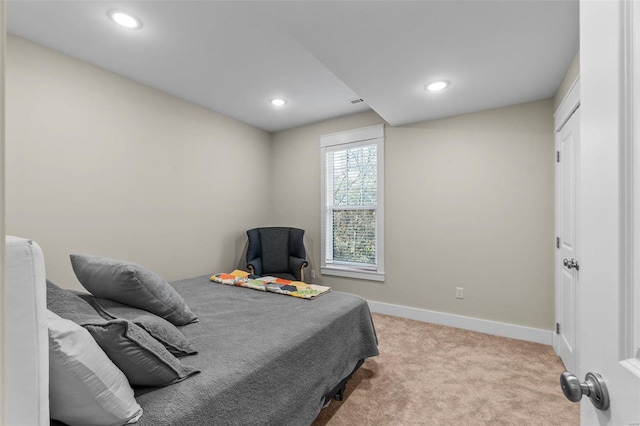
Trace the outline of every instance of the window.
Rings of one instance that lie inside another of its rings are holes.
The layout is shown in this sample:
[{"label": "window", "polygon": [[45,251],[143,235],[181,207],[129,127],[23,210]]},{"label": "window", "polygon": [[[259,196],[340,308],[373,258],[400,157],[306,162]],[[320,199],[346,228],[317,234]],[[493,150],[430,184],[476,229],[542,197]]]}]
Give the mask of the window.
[{"label": "window", "polygon": [[322,274],[380,281],[384,281],[384,220],[383,215],[384,199],[383,195],[384,173],[384,125],[378,125],[359,129],[321,136],[322,169],[322,249],[321,270]]}]

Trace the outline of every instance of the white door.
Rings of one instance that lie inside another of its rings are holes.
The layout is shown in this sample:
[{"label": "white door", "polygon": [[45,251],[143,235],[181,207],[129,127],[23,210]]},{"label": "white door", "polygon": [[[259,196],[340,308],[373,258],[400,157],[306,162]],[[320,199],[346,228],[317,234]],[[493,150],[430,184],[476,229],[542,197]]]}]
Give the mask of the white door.
[{"label": "white door", "polygon": [[[0,100],[0,137],[0,174],[3,178],[0,181],[0,294],[5,295],[5,244],[4,237],[5,233],[4,206],[5,182],[4,178],[5,160],[5,128],[4,124],[5,110],[4,98],[5,92],[5,62],[6,30],[5,26],[6,20],[6,2],[0,2]],[[4,320],[0,320],[0,325],[3,329],[0,332],[0,424],[5,424],[5,341]],[[4,319],[4,301],[0,301],[0,316]]]},{"label": "white door", "polygon": [[[596,409],[587,396],[581,399],[581,425],[640,425],[640,284],[640,233],[640,190],[640,161],[634,160],[640,149],[638,142],[640,99],[638,95],[640,62],[638,32],[640,28],[639,0],[610,0],[606,1],[580,1],[580,75],[581,121],[579,154],[578,209],[580,215],[578,237],[580,244],[579,296],[577,306],[577,340],[578,368],[575,372],[581,383],[588,372],[600,373],[608,389],[611,406],[606,410]],[[630,84],[635,79],[635,90]],[[631,64],[637,68],[632,72]]]},{"label": "white door", "polygon": [[556,239],[555,274],[556,319],[556,334],[554,338],[554,349],[561,358],[567,370],[576,371],[576,295],[579,273],[571,262],[579,258],[577,250],[576,193],[576,180],[578,167],[576,154],[579,150],[580,122],[580,112],[578,108],[555,135],[556,159],[555,177],[556,197]]}]

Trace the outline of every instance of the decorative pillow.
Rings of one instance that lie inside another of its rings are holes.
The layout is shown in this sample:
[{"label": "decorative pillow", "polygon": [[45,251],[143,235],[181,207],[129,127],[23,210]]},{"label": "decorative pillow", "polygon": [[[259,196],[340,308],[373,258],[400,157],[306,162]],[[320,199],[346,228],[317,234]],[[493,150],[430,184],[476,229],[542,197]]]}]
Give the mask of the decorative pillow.
[{"label": "decorative pillow", "polygon": [[142,414],[142,409],[134,398],[134,393],[125,376],[110,360],[96,343],[87,330],[71,321],[61,318],[48,310],[50,397],[50,417],[72,426],[93,426],[130,424],[137,422]]},{"label": "decorative pillow", "polygon": [[96,297],[110,299],[151,312],[167,320],[175,325],[184,325],[196,321],[197,317],[189,308],[181,297],[170,284],[153,272],[140,265],[124,261],[89,255],[71,254],[71,261],[73,269],[80,283],[91,293]]},{"label": "decorative pillow", "polygon": [[82,325],[86,322],[94,322],[103,319],[100,315],[89,302],[68,290],[59,287],[47,279],[46,283],[47,287],[47,309],[65,319],[73,321],[77,324]]},{"label": "decorative pillow", "polygon": [[200,371],[196,368],[184,366],[159,342],[143,329],[132,322],[127,320],[118,319],[109,321],[83,325],[91,334],[100,347],[125,375],[132,385],[147,386],[163,386],[179,382]]},{"label": "decorative pillow", "polygon": [[[149,333],[132,322],[123,319],[107,321],[86,301],[67,290],[60,288],[48,280],[47,285],[47,308],[64,318],[72,321],[86,328],[97,343],[116,366],[121,370],[132,385],[151,386],[165,386],[182,380],[200,371],[193,368],[184,366],[158,341]],[[153,323],[153,319],[144,322]],[[155,329],[161,328],[156,325]]]},{"label": "decorative pillow", "polygon": [[93,298],[92,302],[93,306],[100,315],[107,320],[116,319],[126,319],[131,321],[141,327],[157,340],[164,345],[167,350],[176,357],[197,354],[197,352],[191,345],[189,341],[174,325],[162,318],[143,310],[124,305],[114,301],[106,299]]},{"label": "decorative pillow", "polygon": [[85,301],[93,306],[93,295],[85,291],[80,291],[69,289],[67,291],[79,297]]}]

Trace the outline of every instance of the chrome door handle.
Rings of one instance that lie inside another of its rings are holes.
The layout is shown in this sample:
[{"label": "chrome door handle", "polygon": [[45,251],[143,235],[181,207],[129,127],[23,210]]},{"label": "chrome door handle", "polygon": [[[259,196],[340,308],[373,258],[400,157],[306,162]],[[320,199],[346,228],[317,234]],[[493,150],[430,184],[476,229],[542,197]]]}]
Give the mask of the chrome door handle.
[{"label": "chrome door handle", "polygon": [[566,398],[573,402],[579,402],[584,394],[588,396],[593,404],[597,409],[605,411],[609,408],[610,402],[609,396],[605,381],[600,374],[589,372],[586,374],[584,383],[580,383],[579,379],[573,374],[566,371],[560,375],[560,382],[562,390]]},{"label": "chrome door handle", "polygon": [[569,269],[571,269],[575,268],[577,272],[579,269],[579,263],[574,259],[569,260],[565,258],[564,260],[563,258],[563,265]]}]

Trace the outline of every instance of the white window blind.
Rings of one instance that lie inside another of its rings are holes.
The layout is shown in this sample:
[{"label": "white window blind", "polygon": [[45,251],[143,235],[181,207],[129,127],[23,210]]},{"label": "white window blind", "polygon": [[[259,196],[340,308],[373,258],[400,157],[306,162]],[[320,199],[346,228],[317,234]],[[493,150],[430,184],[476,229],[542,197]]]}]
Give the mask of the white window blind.
[{"label": "white window blind", "polygon": [[321,137],[322,163],[322,258],[321,273],[326,274],[376,280],[384,280],[383,227],[383,126],[375,126]]}]

